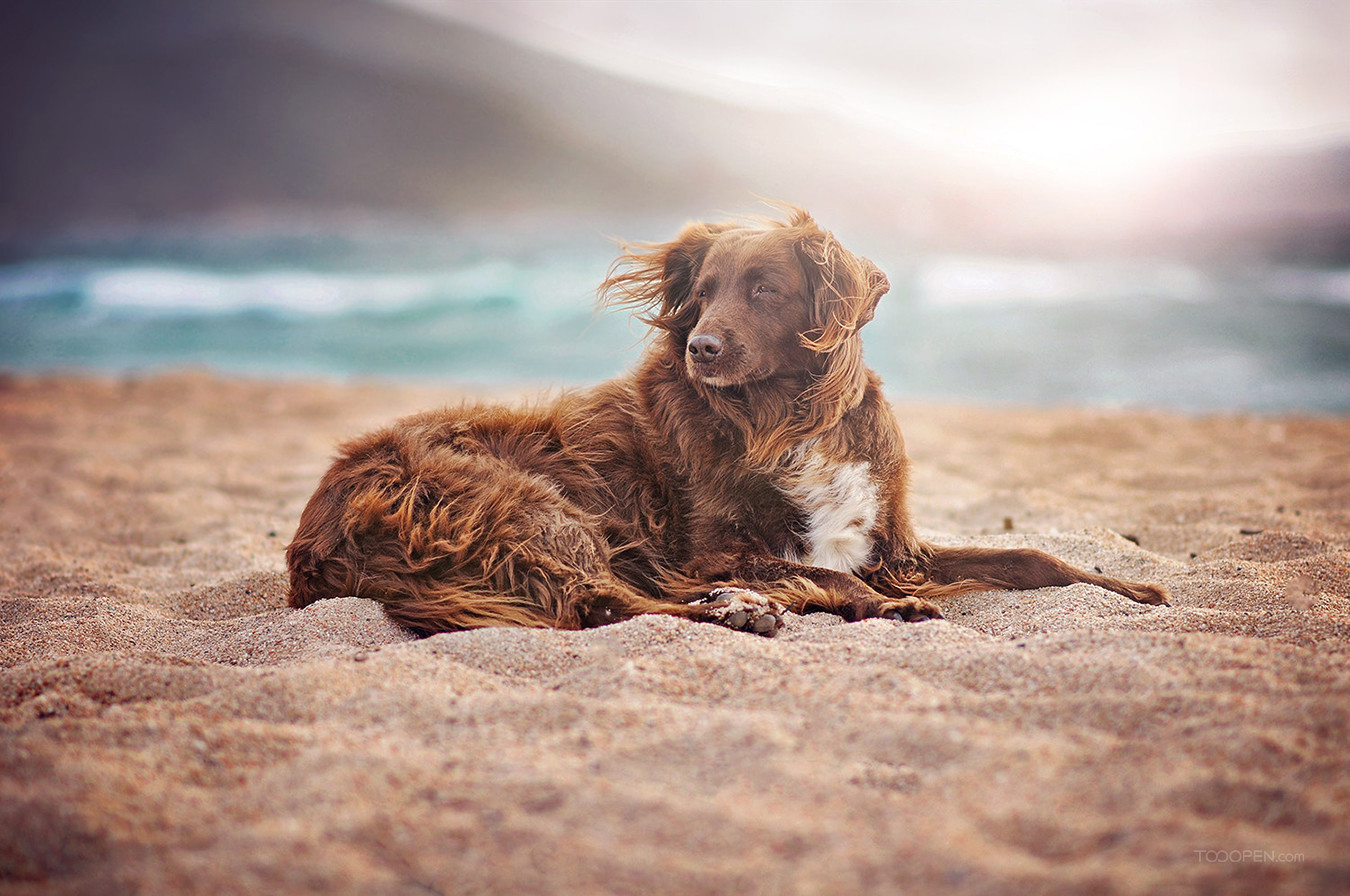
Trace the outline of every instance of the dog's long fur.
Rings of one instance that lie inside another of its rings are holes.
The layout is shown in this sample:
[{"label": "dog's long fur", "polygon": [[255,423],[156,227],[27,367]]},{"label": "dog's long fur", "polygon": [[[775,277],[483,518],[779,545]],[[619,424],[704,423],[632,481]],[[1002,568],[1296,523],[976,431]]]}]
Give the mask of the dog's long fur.
[{"label": "dog's long fur", "polygon": [[1165,590],[1082,571],[1038,551],[940,547],[916,538],[906,505],[909,468],[902,437],[877,377],[863,364],[859,332],[890,285],[874,264],[849,252],[801,210],[790,209],[786,221],[688,226],[673,242],[630,247],[601,288],[610,303],[635,309],[656,332],[640,365],[629,375],[530,409],[472,406],[420,414],[345,444],[304,511],[288,553],[293,607],[327,597],[354,595],[380,600],[393,618],[422,633],[497,625],[585,628],[647,613],[664,613],[772,633],[783,610],[835,612],[851,620],[878,616],[911,620],[941,616],[932,600],[976,590],[1025,589],[1087,581],[1144,603],[1165,603]]}]

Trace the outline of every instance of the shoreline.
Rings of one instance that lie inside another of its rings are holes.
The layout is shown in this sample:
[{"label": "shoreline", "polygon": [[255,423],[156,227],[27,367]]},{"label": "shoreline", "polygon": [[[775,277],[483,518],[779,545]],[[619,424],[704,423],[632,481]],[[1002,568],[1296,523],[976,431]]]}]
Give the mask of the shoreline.
[{"label": "shoreline", "polygon": [[968,595],[944,603],[945,621],[913,624],[793,616],[775,640],[654,616],[585,632],[485,630],[414,639],[371,602],[350,597],[285,609],[284,545],[339,440],[469,394],[504,400],[546,391],[364,381],[262,380],[192,371],[138,376],[4,374],[0,386],[0,879],[12,893],[179,892],[726,892],[1033,891],[1184,892],[1207,889],[1317,893],[1350,885],[1350,558],[1350,417],[896,403],[914,465],[911,510],[925,538],[1038,547],[1082,566],[1169,585],[1174,605],[1150,609],[1090,586]]}]

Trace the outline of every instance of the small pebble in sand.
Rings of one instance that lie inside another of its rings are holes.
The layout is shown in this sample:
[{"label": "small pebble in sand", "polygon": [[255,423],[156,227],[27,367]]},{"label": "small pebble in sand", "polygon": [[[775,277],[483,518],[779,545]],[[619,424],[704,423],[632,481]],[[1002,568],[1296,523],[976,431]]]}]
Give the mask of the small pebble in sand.
[{"label": "small pebble in sand", "polygon": [[1295,610],[1304,611],[1311,609],[1316,599],[1316,586],[1312,578],[1306,575],[1300,575],[1291,580],[1287,585],[1283,593],[1284,597]]}]

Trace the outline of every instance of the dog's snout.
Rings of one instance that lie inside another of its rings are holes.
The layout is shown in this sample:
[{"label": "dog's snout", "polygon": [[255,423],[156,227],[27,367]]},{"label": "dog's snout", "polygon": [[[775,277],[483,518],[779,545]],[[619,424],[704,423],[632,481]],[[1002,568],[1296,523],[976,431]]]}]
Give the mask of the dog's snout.
[{"label": "dog's snout", "polygon": [[716,359],[723,350],[724,344],[722,340],[716,336],[708,334],[700,334],[692,337],[688,343],[688,351],[691,358],[697,362],[707,362]]}]

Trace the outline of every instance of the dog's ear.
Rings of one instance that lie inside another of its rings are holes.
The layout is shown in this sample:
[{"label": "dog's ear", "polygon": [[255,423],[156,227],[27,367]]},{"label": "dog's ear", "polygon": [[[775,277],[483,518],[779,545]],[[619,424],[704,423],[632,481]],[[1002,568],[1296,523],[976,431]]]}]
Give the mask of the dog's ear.
[{"label": "dog's ear", "polygon": [[695,280],[708,251],[718,236],[737,225],[694,223],[686,226],[676,239],[663,243],[629,245],[611,267],[609,275],[599,288],[602,305],[632,308],[645,323],[671,333],[687,334],[697,322],[698,307],[689,301]]},{"label": "dog's ear", "polygon": [[858,260],[866,270],[866,293],[865,312],[859,321],[858,326],[862,326],[873,319],[876,308],[882,296],[890,290],[890,283],[887,275],[869,259],[857,255]]},{"label": "dog's ear", "polygon": [[815,351],[831,352],[873,318],[878,301],[889,289],[890,284],[885,274],[872,262],[843,248],[831,233],[821,230],[807,217],[803,228],[806,232],[797,240],[796,248],[813,295],[812,330],[802,336],[805,345]]}]

